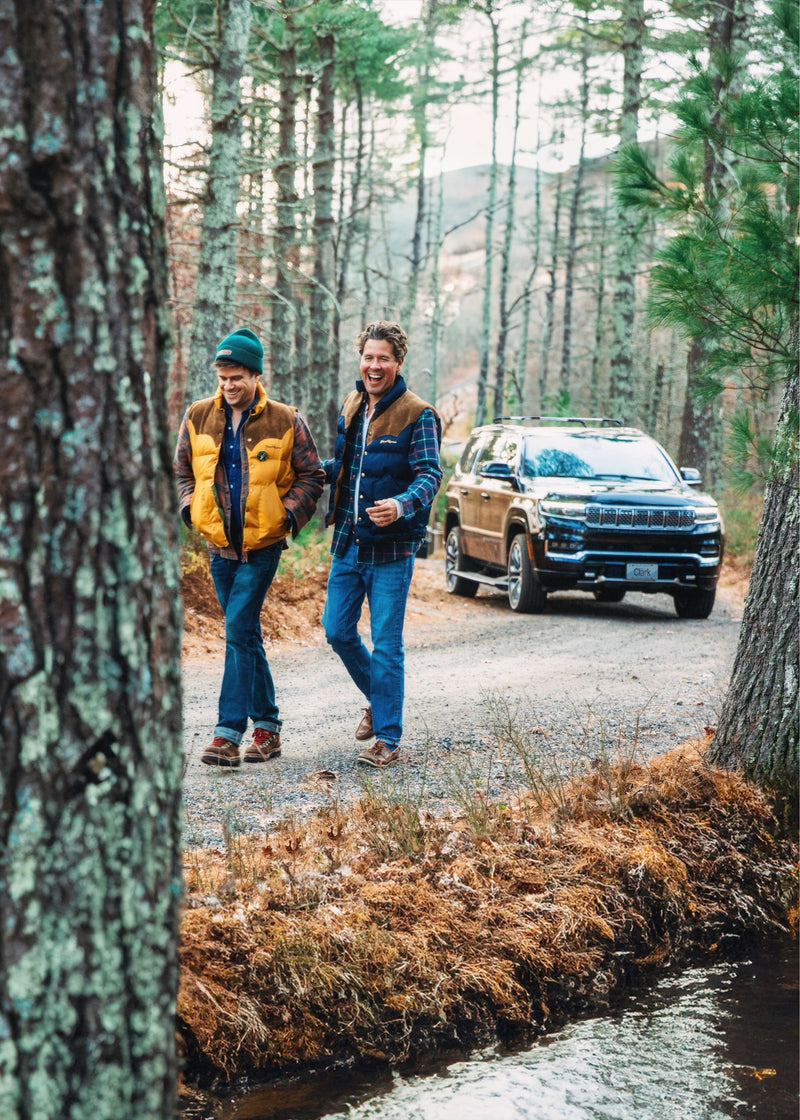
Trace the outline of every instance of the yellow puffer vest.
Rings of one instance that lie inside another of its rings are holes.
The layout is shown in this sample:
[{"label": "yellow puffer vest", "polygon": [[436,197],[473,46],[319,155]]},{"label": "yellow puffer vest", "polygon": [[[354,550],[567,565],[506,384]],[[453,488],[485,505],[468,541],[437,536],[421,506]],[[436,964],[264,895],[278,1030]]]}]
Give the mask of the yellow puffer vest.
[{"label": "yellow puffer vest", "polygon": [[[245,423],[244,440],[247,455],[242,464],[243,528],[243,551],[263,548],[277,542],[287,535],[291,526],[281,499],[293,485],[295,474],[291,465],[296,409],[270,400],[259,382],[256,403]],[[191,447],[195,487],[191,502],[191,522],[212,545],[222,549],[229,548],[230,498],[221,461],[221,448],[226,418],[220,389],[214,397],[195,402],[188,410],[187,418]]]}]

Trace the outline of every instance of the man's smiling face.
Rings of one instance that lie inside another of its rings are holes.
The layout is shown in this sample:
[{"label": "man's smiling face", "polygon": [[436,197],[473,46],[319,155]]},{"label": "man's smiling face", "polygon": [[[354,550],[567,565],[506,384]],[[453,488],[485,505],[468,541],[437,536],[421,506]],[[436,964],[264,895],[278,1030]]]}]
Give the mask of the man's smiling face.
[{"label": "man's smiling face", "polygon": [[360,375],[370,398],[376,401],[386,394],[394,384],[403,362],[396,359],[390,342],[384,339],[370,339],[365,342],[360,361]]},{"label": "man's smiling face", "polygon": [[217,369],[218,381],[225,399],[232,408],[238,410],[243,410],[251,404],[256,395],[258,380],[258,374],[241,366],[227,366],[219,365]]}]

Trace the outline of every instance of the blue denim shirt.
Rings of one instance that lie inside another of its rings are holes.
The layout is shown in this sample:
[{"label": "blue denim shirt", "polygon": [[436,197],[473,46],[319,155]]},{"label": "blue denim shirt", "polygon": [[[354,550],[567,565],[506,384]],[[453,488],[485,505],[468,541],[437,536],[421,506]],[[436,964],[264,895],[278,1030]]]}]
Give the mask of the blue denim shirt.
[{"label": "blue denim shirt", "polygon": [[233,415],[231,407],[223,397],[226,420],[222,441],[221,456],[230,492],[231,506],[231,544],[237,553],[241,552],[243,533],[242,510],[242,461],[241,436],[247,419],[257,399],[257,395],[242,415],[235,435],[233,429]]}]

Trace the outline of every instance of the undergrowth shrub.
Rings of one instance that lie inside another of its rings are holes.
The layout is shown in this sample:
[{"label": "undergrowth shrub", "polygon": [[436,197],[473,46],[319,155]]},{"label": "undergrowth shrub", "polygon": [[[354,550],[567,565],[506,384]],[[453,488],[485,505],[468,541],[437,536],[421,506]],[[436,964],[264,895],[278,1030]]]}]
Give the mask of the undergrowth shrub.
[{"label": "undergrowth shrub", "polygon": [[718,499],[723,515],[726,537],[726,555],[742,564],[752,565],[763,503],[763,495],[753,490],[743,494],[728,490]]}]

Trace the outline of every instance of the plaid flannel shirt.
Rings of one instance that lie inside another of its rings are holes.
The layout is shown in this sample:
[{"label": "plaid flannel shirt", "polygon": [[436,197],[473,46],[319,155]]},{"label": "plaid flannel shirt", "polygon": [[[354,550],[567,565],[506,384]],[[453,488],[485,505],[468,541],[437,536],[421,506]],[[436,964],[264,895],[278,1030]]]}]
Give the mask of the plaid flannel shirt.
[{"label": "plaid flannel shirt", "polygon": [[[435,415],[431,408],[426,408],[419,415],[412,434],[409,461],[414,477],[408,488],[394,499],[400,503],[402,517],[408,517],[421,508],[431,506],[442,480],[442,471],[439,459],[439,439]],[[335,515],[335,524],[331,547],[332,554],[340,558],[346,551],[353,528],[356,492],[359,480],[358,467],[362,459],[364,432],[363,418],[367,397],[358,414],[358,422],[352,425],[353,439],[349,441],[345,456],[346,478],[343,482]],[[415,555],[422,542],[417,539],[359,546],[358,559],[360,563],[381,564]],[[323,462],[327,482],[331,482],[332,459]]]}]

